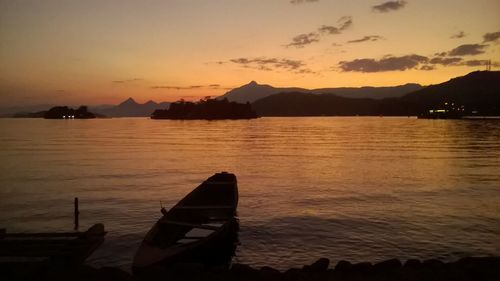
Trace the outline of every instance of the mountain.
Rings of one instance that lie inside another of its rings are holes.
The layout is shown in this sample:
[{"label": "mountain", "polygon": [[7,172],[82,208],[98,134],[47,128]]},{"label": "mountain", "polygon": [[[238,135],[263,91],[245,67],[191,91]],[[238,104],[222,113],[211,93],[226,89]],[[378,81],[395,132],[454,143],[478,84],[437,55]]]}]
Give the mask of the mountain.
[{"label": "mountain", "polygon": [[151,100],[143,104],[138,103],[132,98],[128,98],[128,99],[119,104],[115,106],[109,106],[93,107],[90,109],[94,112],[104,115],[112,117],[148,117],[157,109],[164,109],[168,108],[169,104],[168,102],[157,103]]},{"label": "mountain", "polygon": [[356,98],[348,98],[329,93],[325,94],[314,94],[298,92],[281,93],[269,96],[256,101],[251,105],[260,116],[320,116],[325,115],[329,116],[342,115],[397,115],[401,116],[418,115],[430,109],[436,109],[441,107],[446,103],[452,103],[465,108],[465,114],[472,114],[476,112],[481,115],[495,115],[500,116],[500,71],[477,71],[462,77],[458,77],[446,82],[428,87],[408,94],[402,97],[380,99]]},{"label": "mountain", "polygon": [[402,98],[403,103],[408,104],[414,104],[417,110],[424,110],[428,108],[437,107],[441,106],[445,103],[454,103],[463,107],[469,111],[477,111],[481,114],[488,115],[495,115],[500,116],[500,71],[475,71],[461,77],[454,78],[446,82],[440,84],[428,86],[427,88],[408,94]]},{"label": "mountain", "polygon": [[268,96],[282,92],[309,92],[309,90],[301,88],[276,88],[269,85],[262,85],[252,80],[250,83],[237,88],[231,90],[222,96],[218,97],[218,99],[222,99],[226,98],[230,101],[241,103],[251,102],[251,103],[259,99],[264,98]]},{"label": "mountain", "polygon": [[282,88],[276,88],[272,86],[259,84],[254,81],[250,82],[250,83],[234,89],[219,97],[219,99],[226,98],[230,101],[241,102],[239,103],[251,102],[251,103],[263,98],[276,94],[286,92],[295,92],[321,94],[323,93],[334,94],[345,97],[356,98],[366,98],[381,99],[391,97],[400,97],[406,94],[424,88],[418,84],[409,84],[391,87],[372,87],[350,88],[346,87],[340,88],[329,88],[309,89],[292,87]]}]

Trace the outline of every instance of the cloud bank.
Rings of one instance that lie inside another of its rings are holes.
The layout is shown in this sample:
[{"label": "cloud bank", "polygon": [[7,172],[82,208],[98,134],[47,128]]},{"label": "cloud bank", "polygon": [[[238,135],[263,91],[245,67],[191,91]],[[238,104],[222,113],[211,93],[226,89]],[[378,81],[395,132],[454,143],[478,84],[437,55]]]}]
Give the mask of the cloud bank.
[{"label": "cloud bank", "polygon": [[497,42],[498,39],[500,39],[500,30],[499,32],[487,33],[483,35],[483,39],[484,39],[483,43],[490,42]]},{"label": "cloud bank", "polygon": [[339,62],[340,69],[344,72],[374,72],[397,71],[402,71],[414,68],[420,64],[428,61],[428,58],[423,56],[413,54],[399,57],[388,55],[379,60],[366,58],[362,59],[357,59],[350,61],[343,61]]},{"label": "cloud bank", "polygon": [[485,48],[489,45],[475,44],[465,44],[459,46],[448,52],[449,57],[450,56],[470,56],[477,55],[485,53]]}]

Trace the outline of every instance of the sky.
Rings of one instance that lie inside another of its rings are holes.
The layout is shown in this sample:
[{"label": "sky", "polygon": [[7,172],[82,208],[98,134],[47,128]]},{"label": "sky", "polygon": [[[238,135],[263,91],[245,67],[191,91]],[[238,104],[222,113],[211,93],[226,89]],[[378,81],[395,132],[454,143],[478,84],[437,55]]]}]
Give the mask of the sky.
[{"label": "sky", "polygon": [[310,88],[337,87],[387,86],[414,83],[425,85],[440,83],[476,70],[486,70],[486,60],[491,60],[495,71],[500,68],[500,0],[298,0],[144,0],[138,1],[78,0],[0,0],[0,106],[35,104],[116,104],[131,96],[139,102],[154,101],[196,100],[206,96],[216,96],[254,80],[261,84]]}]

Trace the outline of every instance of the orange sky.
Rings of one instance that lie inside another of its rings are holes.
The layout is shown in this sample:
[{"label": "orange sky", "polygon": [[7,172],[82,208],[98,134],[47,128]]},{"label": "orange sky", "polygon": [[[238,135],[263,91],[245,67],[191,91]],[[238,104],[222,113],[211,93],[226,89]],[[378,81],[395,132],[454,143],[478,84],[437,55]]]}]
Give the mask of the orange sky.
[{"label": "orange sky", "polygon": [[90,104],[117,103],[130,96],[142,103],[150,99],[157,101],[173,101],[180,98],[193,99],[208,95],[215,96],[253,80],[265,84],[311,88],[351,86],[385,86],[414,82],[424,84],[439,83],[475,70],[485,69],[485,60],[491,59],[497,70],[500,59],[500,0],[440,0],[374,1],[328,0],[305,1],[291,0],[245,0],[95,1],[62,1],[47,0],[16,1],[0,0],[0,106],[43,103],[58,104]]}]

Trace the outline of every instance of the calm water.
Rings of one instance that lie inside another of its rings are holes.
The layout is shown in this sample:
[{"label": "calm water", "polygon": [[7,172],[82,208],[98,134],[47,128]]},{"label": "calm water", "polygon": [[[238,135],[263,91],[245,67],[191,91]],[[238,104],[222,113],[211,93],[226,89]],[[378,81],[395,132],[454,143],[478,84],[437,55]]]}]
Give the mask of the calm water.
[{"label": "calm water", "polygon": [[229,171],[238,175],[240,196],[239,215],[241,223],[240,240],[236,261],[255,265],[269,265],[281,268],[309,263],[320,257],[328,257],[334,262],[343,259],[354,261],[377,261],[389,258],[435,258],[450,260],[469,255],[500,255],[500,121],[420,120],[412,118],[265,118],[247,121],[173,121],[130,118],[126,119],[76,120],[0,119],[0,226],[12,231],[72,230],[73,197],[80,197],[81,230],[97,222],[103,222],[109,232],[105,243],[89,260],[95,264],[128,266],[144,234],[159,217],[160,200],[169,208],[207,177],[218,171]]}]

